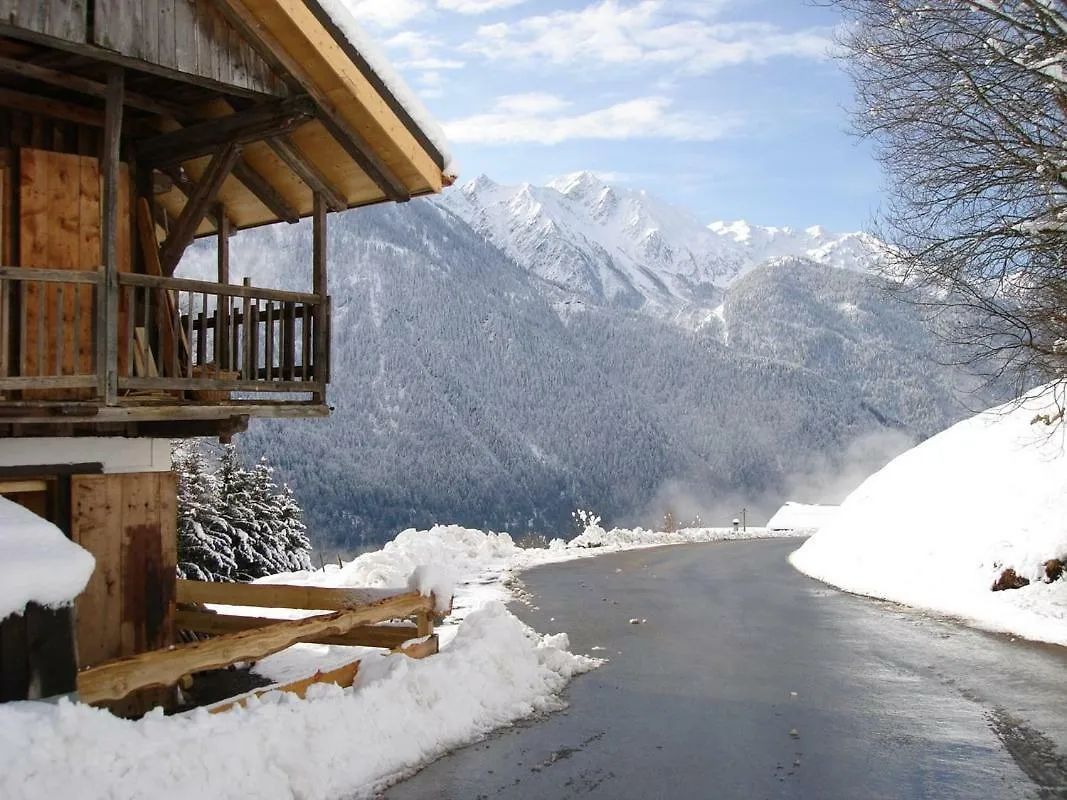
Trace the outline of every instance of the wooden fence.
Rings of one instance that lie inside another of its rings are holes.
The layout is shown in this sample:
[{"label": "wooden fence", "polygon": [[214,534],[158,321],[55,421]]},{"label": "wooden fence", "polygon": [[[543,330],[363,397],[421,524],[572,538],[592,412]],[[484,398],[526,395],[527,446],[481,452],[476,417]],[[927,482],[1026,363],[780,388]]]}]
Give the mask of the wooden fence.
[{"label": "wooden fence", "polygon": [[[105,662],[82,671],[78,677],[78,695],[83,702],[100,703],[121,699],[135,691],[155,686],[172,686],[188,675],[245,661],[256,661],[299,642],[315,642],[396,649],[409,640],[422,638],[418,645],[400,650],[411,657],[422,657],[437,652],[437,639],[433,632],[435,598],[404,590],[341,589],[267,584],[238,584],[177,581],[178,604],[210,603],[251,607],[278,607],[329,612],[292,620],[214,614],[201,608],[178,610],[177,627],[216,635],[203,641]],[[396,624],[397,620],[414,620],[414,624]]]}]

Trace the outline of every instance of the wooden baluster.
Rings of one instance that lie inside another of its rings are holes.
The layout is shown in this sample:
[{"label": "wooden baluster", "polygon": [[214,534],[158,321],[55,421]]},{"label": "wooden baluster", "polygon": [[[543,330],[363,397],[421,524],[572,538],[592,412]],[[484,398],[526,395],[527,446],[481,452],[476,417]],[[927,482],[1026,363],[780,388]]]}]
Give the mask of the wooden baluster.
[{"label": "wooden baluster", "polygon": [[265,350],[266,381],[274,381],[274,331],[273,300],[266,300]]},{"label": "wooden baluster", "polygon": [[46,284],[43,282],[37,282],[37,296],[38,302],[37,313],[36,372],[37,376],[45,376],[45,365],[44,354],[46,337],[45,322],[45,316]]},{"label": "wooden baluster", "polygon": [[57,283],[55,295],[57,328],[55,338],[55,353],[54,370],[53,375],[61,376],[66,374],[63,362],[63,341],[67,334],[67,330],[66,326],[67,322],[64,318],[64,283]]},{"label": "wooden baluster", "polygon": [[[186,325],[185,335],[188,345],[189,355],[186,366],[186,372],[187,378],[192,379],[194,376],[194,361],[198,361],[198,359],[194,359],[193,354],[192,346],[194,331],[194,299],[195,301],[194,293],[190,291],[188,294],[188,301]],[[203,336],[202,329],[199,336]]]},{"label": "wooden baluster", "polygon": [[[207,340],[208,298],[207,292],[205,292],[201,294],[201,310],[198,318],[199,328],[199,337],[197,341],[197,362],[203,367],[209,363],[207,352]],[[202,368],[201,373],[201,377],[208,377],[206,370]]]},{"label": "wooden baluster", "polygon": [[[241,364],[242,378],[246,381],[256,380],[252,377],[255,366],[252,354],[252,299],[246,293],[242,299],[243,311],[241,318],[241,355],[243,359]],[[244,289],[251,288],[252,283],[250,278],[244,278]]]},{"label": "wooden baluster", "polygon": [[[125,318],[126,322],[124,334],[127,348],[127,378],[135,375],[135,345],[134,336],[136,305],[136,287],[126,285],[123,292],[123,299],[126,311]],[[76,304],[76,317],[78,313]],[[77,335],[78,325],[75,329]]]},{"label": "wooden baluster", "polygon": [[311,308],[307,303],[303,303],[301,307],[301,327],[302,349],[301,374],[301,380],[307,382],[311,376],[309,367],[311,347]]},{"label": "wooden baluster", "polygon": [[11,306],[10,281],[0,278],[0,377],[10,377],[9,350],[12,320],[10,312]]}]

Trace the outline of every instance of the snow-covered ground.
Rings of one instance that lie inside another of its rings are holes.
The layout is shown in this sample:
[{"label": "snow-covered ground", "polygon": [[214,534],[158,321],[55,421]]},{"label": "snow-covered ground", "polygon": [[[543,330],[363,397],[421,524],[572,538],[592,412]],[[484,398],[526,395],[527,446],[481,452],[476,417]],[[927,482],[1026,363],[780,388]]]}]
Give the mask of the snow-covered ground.
[{"label": "snow-covered ground", "polygon": [[[980,627],[1067,646],[1067,580],[1046,583],[1045,563],[1052,559],[1067,560],[1067,427],[1058,419],[1067,398],[1063,387],[1039,390],[1020,403],[994,408],[960,423],[903,454],[868,479],[845,500],[838,513],[790,558],[802,572],[846,590],[958,617]],[[991,592],[994,583],[1008,567],[1031,582],[1018,590]]]},{"label": "snow-covered ground", "polygon": [[503,606],[514,597],[514,575],[531,567],[642,547],[768,536],[768,530],[694,529],[666,533],[637,530],[605,531],[594,524],[569,544],[557,539],[544,549],[519,549],[507,535],[449,527],[404,532],[382,549],[340,567],[274,577],[274,581],[330,586],[398,587],[407,585],[413,573],[423,588],[439,587],[451,579],[455,587],[454,613],[441,630],[442,652],[421,661],[357,648],[299,645],[260,662],[255,669],[280,681],[363,658],[356,686],[346,690],[333,685],[314,686],[304,701],[277,692],[250,701],[248,706],[213,716],[203,709],[170,717],[154,713],[134,723],[81,704],[24,702],[0,705],[0,796],[3,800],[73,798],[330,798],[367,796],[446,752],[520,719],[563,707],[560,692],[573,676],[596,667],[600,661],[570,652],[566,634],[542,635],[527,627]]}]

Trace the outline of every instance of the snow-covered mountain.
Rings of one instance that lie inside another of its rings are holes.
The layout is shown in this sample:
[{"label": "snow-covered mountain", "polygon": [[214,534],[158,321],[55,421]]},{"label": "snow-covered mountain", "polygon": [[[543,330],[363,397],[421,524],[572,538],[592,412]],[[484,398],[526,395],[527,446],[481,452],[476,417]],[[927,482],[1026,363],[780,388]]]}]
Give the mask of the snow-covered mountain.
[{"label": "snow-covered mountain", "polygon": [[484,175],[446,193],[436,201],[451,210],[529,271],[562,290],[568,299],[604,306],[637,310],[690,323],[702,323],[706,318],[697,311],[717,307],[729,285],[756,265],[772,257],[799,256],[832,266],[861,270],[871,267],[878,242],[863,234],[832,235],[817,227],[798,232],[787,228],[759,228],[743,222],[705,224],[686,211],[659,200],[645,191],[608,185],[591,172],[581,172],[560,178],[543,187],[524,184],[518,187],[501,186]]},{"label": "snow-covered mountain", "polygon": [[[611,524],[655,524],[668,509],[679,519],[729,520],[744,505],[755,522],[791,497],[832,502],[895,454],[966,415],[956,396],[967,381],[951,369],[916,308],[889,300],[883,281],[863,268],[864,237],[724,225],[711,227],[638,191],[612,189],[584,173],[550,187],[507,189],[481,178],[438,199],[331,216],[329,255],[334,318],[332,416],[320,422],[257,421],[241,439],[247,455],[269,454],[304,504],[316,545],[341,548],[389,538],[399,529],[451,522],[485,529],[566,533],[574,508],[591,508]],[[248,265],[259,283],[305,289],[311,278],[293,271],[310,260],[310,225],[244,231],[232,241],[235,280]],[[210,243],[197,245],[205,275],[215,269]]]},{"label": "snow-covered mountain", "polygon": [[877,239],[863,232],[833,234],[818,226],[801,229],[755,226],[743,220],[729,222],[719,221],[709,224],[709,230],[740,247],[746,264],[753,265],[774,259],[789,257],[799,257],[832,267],[863,272],[871,270],[883,258],[884,246]]}]

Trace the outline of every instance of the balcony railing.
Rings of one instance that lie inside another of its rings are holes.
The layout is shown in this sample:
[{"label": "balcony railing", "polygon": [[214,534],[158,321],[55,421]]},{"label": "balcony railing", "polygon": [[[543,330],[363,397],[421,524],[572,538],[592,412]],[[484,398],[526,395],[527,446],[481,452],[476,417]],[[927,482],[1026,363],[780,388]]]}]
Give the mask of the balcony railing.
[{"label": "balcony railing", "polygon": [[253,287],[247,279],[240,285],[122,273],[108,299],[102,272],[1,267],[0,282],[0,401],[93,401],[107,406],[169,402],[188,404],[323,403],[328,374],[328,297]]}]

